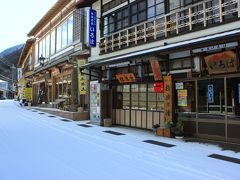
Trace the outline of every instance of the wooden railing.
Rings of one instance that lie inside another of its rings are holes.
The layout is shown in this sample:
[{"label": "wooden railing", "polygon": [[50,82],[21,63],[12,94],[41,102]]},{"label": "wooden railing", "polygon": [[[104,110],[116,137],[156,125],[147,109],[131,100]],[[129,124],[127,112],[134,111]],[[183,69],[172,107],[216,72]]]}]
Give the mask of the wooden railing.
[{"label": "wooden railing", "polygon": [[166,38],[170,36],[177,35],[195,30],[204,28],[218,24],[226,21],[230,21],[239,18],[239,4],[240,0],[220,0],[216,3],[213,4],[212,0],[206,0],[201,2],[175,11],[155,19],[146,21],[136,25],[119,31],[106,36],[100,39],[100,53],[102,54],[123,49],[124,48],[141,44],[143,44],[152,40],[158,40]]}]

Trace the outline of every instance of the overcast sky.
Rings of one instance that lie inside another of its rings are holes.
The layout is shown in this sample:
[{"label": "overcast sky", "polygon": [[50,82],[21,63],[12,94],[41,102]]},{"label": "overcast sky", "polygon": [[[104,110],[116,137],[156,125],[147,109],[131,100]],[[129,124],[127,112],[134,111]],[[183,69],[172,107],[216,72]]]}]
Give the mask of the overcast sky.
[{"label": "overcast sky", "polygon": [[27,34],[33,27],[45,14],[54,4],[58,0],[1,0],[0,13],[0,21],[1,25],[0,26],[0,52],[10,47],[23,43],[27,40]]}]

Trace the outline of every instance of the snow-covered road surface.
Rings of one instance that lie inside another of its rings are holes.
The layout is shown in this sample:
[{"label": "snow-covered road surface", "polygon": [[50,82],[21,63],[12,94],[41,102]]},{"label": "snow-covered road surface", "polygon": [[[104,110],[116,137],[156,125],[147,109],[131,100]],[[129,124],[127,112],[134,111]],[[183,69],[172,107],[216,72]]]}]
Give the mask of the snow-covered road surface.
[{"label": "snow-covered road surface", "polygon": [[[19,107],[15,101],[0,101],[0,180],[76,180],[103,180],[122,180],[126,179],[139,180],[169,180],[175,179],[192,180],[197,179],[202,180],[209,179],[213,180],[221,179],[226,180],[233,179],[240,180],[240,164],[209,158],[208,155],[213,154],[218,154],[238,158],[240,158],[240,153],[236,153],[231,151],[222,151],[218,146],[193,143],[186,143],[180,140],[153,136],[151,132],[127,128],[115,127],[110,128],[95,126],[87,128],[76,125],[79,124],[86,124],[86,122],[63,122],[60,117],[48,117],[48,114],[39,114],[39,111],[35,112],[26,108]],[[145,140],[154,140],[175,145],[174,147],[168,148],[150,144],[143,142]],[[111,130],[127,134],[120,136],[113,135],[102,132],[106,130]]]}]

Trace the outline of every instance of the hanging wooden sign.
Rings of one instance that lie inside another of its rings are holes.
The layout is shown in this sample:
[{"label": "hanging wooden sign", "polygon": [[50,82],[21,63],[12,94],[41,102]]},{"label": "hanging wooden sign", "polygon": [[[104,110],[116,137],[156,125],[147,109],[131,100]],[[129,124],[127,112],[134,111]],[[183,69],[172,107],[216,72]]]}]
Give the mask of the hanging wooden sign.
[{"label": "hanging wooden sign", "polygon": [[238,66],[236,55],[236,53],[232,51],[226,51],[224,52],[218,53],[211,55],[205,57],[205,60],[209,74],[216,74],[232,72],[237,72]]},{"label": "hanging wooden sign", "polygon": [[171,122],[173,117],[173,113],[172,100],[173,99],[172,94],[172,87],[173,89],[172,81],[172,77],[171,75],[169,76],[165,76],[163,77],[164,81],[164,121],[167,122]]},{"label": "hanging wooden sign", "polygon": [[126,74],[117,74],[116,77],[118,79],[119,83],[129,83],[137,81],[136,80],[135,75],[133,73],[130,73]]},{"label": "hanging wooden sign", "polygon": [[154,77],[154,80],[157,81],[162,80],[162,75],[160,65],[158,60],[152,60],[150,61]]}]

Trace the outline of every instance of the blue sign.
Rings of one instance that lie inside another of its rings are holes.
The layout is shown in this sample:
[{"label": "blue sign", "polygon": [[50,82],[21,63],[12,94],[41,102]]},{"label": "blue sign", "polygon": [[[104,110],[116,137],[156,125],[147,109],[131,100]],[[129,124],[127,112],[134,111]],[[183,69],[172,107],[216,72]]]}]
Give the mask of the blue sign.
[{"label": "blue sign", "polygon": [[214,89],[213,84],[209,84],[211,85],[208,85],[208,103],[214,103]]},{"label": "blue sign", "polygon": [[97,14],[96,10],[90,9],[88,11],[88,35],[87,33],[88,37],[88,45],[91,47],[96,47],[96,31],[97,27],[96,29],[97,23]]}]

